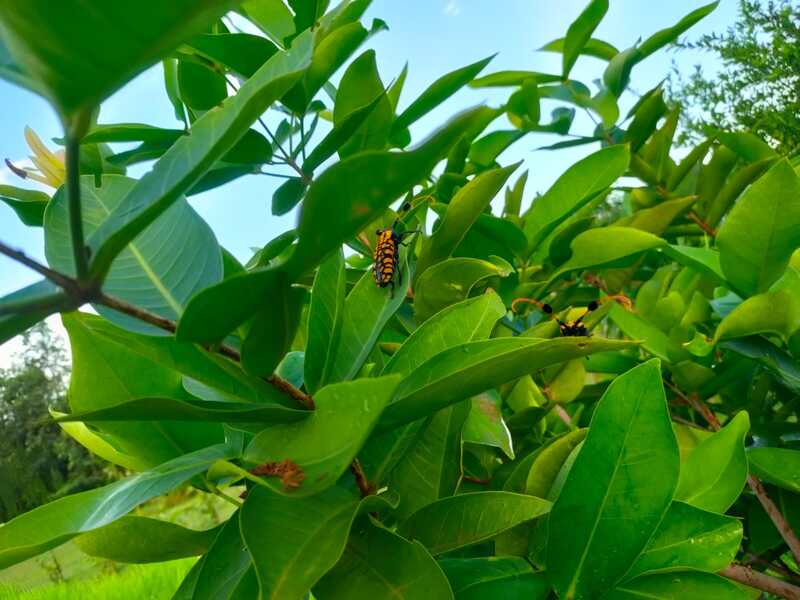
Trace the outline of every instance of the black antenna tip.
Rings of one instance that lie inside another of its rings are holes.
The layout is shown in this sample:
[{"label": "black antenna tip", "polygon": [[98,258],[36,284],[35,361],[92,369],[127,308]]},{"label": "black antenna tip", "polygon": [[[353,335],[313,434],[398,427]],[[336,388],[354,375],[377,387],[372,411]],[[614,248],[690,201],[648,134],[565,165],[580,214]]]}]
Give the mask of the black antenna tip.
[{"label": "black antenna tip", "polygon": [[589,311],[593,311],[597,309],[599,305],[597,301],[592,301],[588,304],[587,308]]},{"label": "black antenna tip", "polygon": [[547,304],[543,304],[542,307],[542,311],[547,314],[551,314],[553,311],[553,309],[551,305]]},{"label": "black antenna tip", "polygon": [[411,209],[411,203],[408,202],[404,204],[402,208],[403,211],[407,211]]}]

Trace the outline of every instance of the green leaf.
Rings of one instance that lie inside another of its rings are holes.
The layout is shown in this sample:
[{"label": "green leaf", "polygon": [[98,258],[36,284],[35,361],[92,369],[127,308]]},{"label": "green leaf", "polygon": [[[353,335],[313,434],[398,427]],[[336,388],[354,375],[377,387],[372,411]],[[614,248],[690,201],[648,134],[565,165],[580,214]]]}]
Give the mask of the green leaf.
[{"label": "green leaf", "polygon": [[691,358],[686,349],[668,336],[657,327],[637,314],[628,311],[615,303],[608,315],[627,337],[637,340],[641,340],[642,347],[653,356],[670,363],[675,363]]},{"label": "green leaf", "polygon": [[427,268],[415,284],[415,295],[414,310],[418,322],[423,322],[441,310],[465,299],[478,290],[479,286],[492,278],[507,277],[513,270],[510,264],[498,257],[491,257],[491,261],[469,258],[451,258]]},{"label": "green leaf", "polygon": [[299,326],[305,293],[303,289],[289,285],[284,274],[282,274],[269,297],[270,302],[266,304],[262,296],[261,303],[247,327],[247,332],[241,347],[241,363],[246,372],[256,376],[271,376],[290,348]]},{"label": "green leaf", "polygon": [[389,401],[399,380],[399,376],[387,376],[329,385],[318,391],[314,398],[316,408],[309,418],[297,423],[269,426],[254,438],[245,451],[245,459],[252,464],[261,464],[274,461],[290,460],[301,468],[305,478],[297,489],[285,489],[279,480],[266,478],[262,482],[273,489],[286,492],[298,497],[316,494],[331,486],[346,469],[367,438],[383,409]]},{"label": "green leaf", "polygon": [[292,498],[275,493],[261,486],[256,486],[250,492],[241,511],[240,519],[242,536],[254,562],[263,600],[302,600],[314,584],[338,562],[344,551],[351,526],[360,509],[366,509],[379,499],[373,496],[360,502],[356,495],[336,485],[321,493],[311,496]]},{"label": "green leaf", "polygon": [[651,360],[616,378],[608,388],[595,409],[588,435],[568,475],[550,515],[547,554],[547,569],[551,581],[561,597],[595,598],[607,591],[627,570],[646,545],[669,507],[679,476],[679,456],[662,385],[659,360]]},{"label": "green leaf", "polygon": [[774,334],[779,336],[786,342],[800,327],[800,298],[786,290],[778,290],[753,296],[745,300],[724,317],[718,326],[715,335],[715,343],[721,340],[760,334]]},{"label": "green leaf", "polygon": [[657,87],[647,93],[632,111],[634,118],[627,130],[624,139],[631,143],[631,151],[635,152],[640,149],[655,130],[659,121],[667,111],[667,107],[663,99],[663,88],[661,82]]},{"label": "green leaf", "polygon": [[601,150],[576,163],[563,174],[544,195],[536,200],[525,215],[525,232],[528,239],[528,252],[531,253],[560,224],[584,206],[594,197],[603,192],[621,176],[625,173],[629,162],[629,152],[626,146],[616,145]]},{"label": "green leaf", "polygon": [[455,494],[462,477],[462,430],[470,408],[468,402],[461,402],[438,411],[423,425],[414,443],[391,474],[388,484],[389,488],[400,493],[401,500],[395,514],[400,520],[407,517],[421,508],[439,499]]},{"label": "green leaf", "polygon": [[152,469],[99,488],[64,497],[23,514],[4,524],[0,531],[0,568],[5,568],[55,547],[78,535],[104,526],[121,517],[143,502],[171,490],[204,471],[215,461],[235,457],[237,453],[231,446],[219,444],[184,455],[162,464]]},{"label": "green leaf", "polygon": [[470,410],[462,434],[463,441],[471,443],[499,448],[504,452],[509,459],[514,460],[514,452],[510,433],[501,413],[502,400],[496,390],[490,390],[472,398]]},{"label": "green leaf", "polygon": [[637,210],[633,215],[616,221],[613,225],[631,227],[652,233],[659,236],[682,214],[691,208],[697,200],[697,196],[687,196],[689,197],[677,198],[663,201],[653,207]]},{"label": "green leaf", "polygon": [[626,574],[626,580],[648,572],[666,570],[692,569],[714,573],[729,565],[736,555],[743,536],[742,524],[735,518],[701,510],[688,504],[680,502],[673,502],[644,551]]},{"label": "green leaf", "polygon": [[454,559],[440,559],[439,564],[446,574],[457,600],[482,600],[488,598],[524,598],[528,600],[546,600],[551,588],[543,573],[535,573],[527,561],[517,557],[488,557],[484,558]]},{"label": "green leaf", "polygon": [[764,141],[753,133],[747,132],[732,132],[720,131],[716,133],[716,137],[719,141],[746,161],[751,162],[757,162],[769,158],[773,158],[778,156],[776,152]]},{"label": "green leaf", "polygon": [[505,184],[511,174],[520,165],[518,163],[508,167],[495,169],[479,174],[456,193],[447,206],[447,210],[432,237],[425,239],[417,263],[415,276],[418,281],[427,268],[449,258],[472,226]]},{"label": "green leaf", "polygon": [[271,213],[277,216],[283,215],[291,211],[301,200],[307,186],[299,177],[290,177],[276,189],[272,196]]},{"label": "green leaf", "polygon": [[253,76],[258,69],[273,55],[278,51],[276,46],[263,37],[245,33],[217,33],[213,34],[202,34],[191,39],[188,43],[188,48],[246,78]]},{"label": "green leaf", "polygon": [[295,33],[295,26],[292,13],[282,0],[247,0],[241,4],[240,11],[272,40],[282,46],[285,39],[289,37]]},{"label": "green leaf", "polygon": [[418,540],[427,547],[432,554],[437,555],[485,541],[521,523],[526,522],[549,512],[551,504],[545,500],[531,496],[499,491],[488,491],[462,494],[439,500],[422,508],[400,524],[398,530],[400,534],[409,539]]},{"label": "green leaf", "polygon": [[29,190],[9,185],[0,185],[0,200],[8,205],[17,215],[22,222],[28,226],[42,226],[44,218],[45,210],[50,199],[48,195],[43,192],[34,190]]},{"label": "green leaf", "polygon": [[710,248],[696,247],[676,245],[670,245],[663,248],[662,252],[683,266],[690,267],[705,274],[710,276],[719,283],[724,285],[726,281],[720,265],[720,258],[718,252]]},{"label": "green leaf", "polygon": [[389,429],[423,417],[449,405],[548,366],[594,353],[618,350],[635,346],[633,342],[595,338],[583,338],[565,337],[554,339],[543,339],[516,337],[507,337],[466,343],[452,347],[436,355],[416,369],[401,382],[396,391],[396,401],[387,407],[381,419],[379,429]]},{"label": "green leaf", "polygon": [[88,240],[92,253],[91,275],[98,279],[106,274],[114,258],[150,224],[201,178],[246,133],[253,122],[299,78],[309,64],[312,43],[310,34],[303,34],[296,39],[290,51],[277,53],[262,66],[254,76],[244,83],[237,94],[225,101],[223,106],[207,112],[193,124],[190,135],[181,137],[123,199],[112,213]]},{"label": "green leaf", "polygon": [[374,598],[392,598],[396,600],[423,598],[434,600],[452,600],[453,594],[442,570],[420,542],[410,542],[374,522],[364,519],[355,525],[351,533],[344,553],[339,561],[320,581],[312,590],[316,599],[327,600]]},{"label": "green leaf", "polygon": [[[579,54],[596,58],[608,61],[618,54],[619,50],[612,45],[604,41],[595,38],[591,38],[579,49]],[[541,51],[563,53],[565,45],[565,38],[559,38],[548,43],[538,50]]]},{"label": "green leaf", "polygon": [[470,161],[480,166],[487,167],[491,165],[497,160],[498,156],[514,143],[526,135],[526,131],[514,130],[504,130],[494,131],[489,133],[472,143],[470,147],[468,157]]},{"label": "green leaf", "polygon": [[747,450],[747,457],[751,472],[768,482],[793,492],[800,493],[800,451],[782,448],[754,447]]},{"label": "green leaf", "polygon": [[312,394],[328,383],[338,350],[345,304],[345,290],[346,286],[344,257],[340,250],[321,263],[314,280],[309,311],[306,356],[304,367],[304,377],[307,390]]},{"label": "green leaf", "polygon": [[342,78],[337,92],[333,115],[334,119],[334,127],[342,125],[354,112],[373,103],[377,97],[377,103],[360,125],[349,137],[348,141],[339,148],[339,154],[342,158],[360,151],[373,149],[382,150],[386,146],[394,114],[390,101],[384,92],[384,87],[378,72],[374,50],[368,50],[351,63]]},{"label": "green leaf", "polygon": [[655,600],[672,600],[678,598],[682,600],[707,600],[711,598],[724,598],[728,600],[744,600],[749,597],[745,591],[730,580],[713,574],[693,571],[677,571],[666,573],[640,576],[613,589],[603,597],[607,600],[640,600],[644,598]]},{"label": "green leaf", "polygon": [[562,53],[563,58],[562,77],[566,79],[584,47],[590,40],[593,33],[608,10],[608,0],[591,0],[587,6],[575,21],[571,23],[564,39]]},{"label": "green leaf", "polygon": [[[200,290],[222,280],[222,264],[220,251],[212,230],[185,200],[179,199],[116,257],[103,284],[103,292],[171,320],[178,320],[190,297]],[[95,187],[95,177],[81,176],[81,195],[84,232],[88,237],[103,226],[137,184],[136,180],[116,175],[102,177],[102,187]],[[45,214],[45,253],[52,268],[74,276],[73,252],[70,233],[67,196],[63,189],[54,196]],[[97,311],[113,323],[130,330],[154,334],[155,327],[100,305],[94,305]]]},{"label": "green leaf", "polygon": [[[132,471],[144,471],[148,466],[144,461],[118,451],[114,446],[98,433],[90,429],[85,424],[78,422],[57,422],[64,432],[93,454],[106,461]],[[50,414],[56,420],[67,415],[51,409]]]},{"label": "green leaf", "polygon": [[186,132],[180,129],[167,129],[139,123],[117,123],[113,124],[95,124],[80,142],[83,144],[89,144],[119,142],[150,142],[172,144]]},{"label": "green leaf", "polygon": [[800,245],[800,180],[788,161],[782,159],[748,188],[727,216],[716,237],[719,250],[722,269],[729,281],[738,289],[749,295],[764,292],[785,270],[791,255]]},{"label": "green leaf", "polygon": [[55,312],[71,308],[71,304],[66,294],[62,291],[49,280],[45,279],[0,298],[0,344],[4,343]]},{"label": "green leaf", "polygon": [[345,241],[351,238],[382,214],[389,204],[425,177],[480,115],[480,108],[457,116],[415,150],[404,152],[367,151],[340,161],[317,177],[310,187],[303,204],[298,230],[300,240],[287,268],[297,276],[310,270]]},{"label": "green leaf", "polygon": [[674,42],[678,37],[689,29],[695,24],[704,18],[716,8],[720,2],[716,1],[705,5],[689,13],[673,26],[659,31],[652,35],[639,45],[637,52],[641,60],[667,45]]},{"label": "green leaf", "polygon": [[160,562],[205,554],[218,534],[217,528],[200,531],[190,529],[168,522],[140,516],[126,516],[109,524],[79,536],[72,541],[81,551],[90,556],[126,563],[143,563]]},{"label": "green leaf", "polygon": [[750,427],[749,417],[746,411],[741,411],[724,427],[718,432],[704,440],[691,452],[681,468],[680,480],[674,499],[683,501],[696,507],[714,512],[724,513],[739,496],[745,484],[748,468],[744,447],[744,439]]},{"label": "green leaf", "polygon": [[475,88],[490,87],[517,87],[522,85],[527,79],[534,79],[540,84],[557,82],[561,81],[560,75],[548,74],[530,71],[502,71],[474,79],[469,83],[469,87]]},{"label": "green leaf", "polygon": [[220,104],[227,96],[227,83],[223,76],[204,64],[186,60],[179,60],[177,71],[179,94],[185,105],[191,109],[202,111],[206,111]]},{"label": "green leaf", "polygon": [[440,104],[474,79],[494,57],[493,55],[479,61],[449,73],[439,78],[427,88],[401,113],[397,117],[392,126],[393,133],[406,128]]},{"label": "green leaf", "polygon": [[576,447],[583,442],[587,434],[587,429],[578,429],[559,438],[538,452],[530,466],[524,486],[524,490],[527,494],[545,498],[551,498],[551,491],[558,475],[567,459]]},{"label": "green leaf", "polygon": [[[46,0],[37,0],[21,4],[7,5],[0,8],[0,19],[3,23],[4,40],[12,56],[54,103],[63,117],[79,110],[91,110],[114,91],[173,49],[183,40],[198,32],[237,3],[226,0],[207,0],[200,2],[185,0],[167,3],[150,0],[140,3],[133,12],[128,6],[112,4],[89,6],[78,0],[70,0],[54,5]],[[129,35],[132,30],[137,31],[135,36]]]},{"label": "green leaf", "polygon": [[345,299],[339,343],[335,351],[329,377],[329,381],[344,381],[354,378],[360,371],[386,324],[404,302],[409,281],[409,273],[406,252],[402,252],[397,267],[399,273],[396,277],[402,277],[402,282],[393,292],[377,285],[372,271],[366,271]]},{"label": "green leaf", "polygon": [[630,80],[630,74],[632,69],[641,59],[638,48],[634,46],[618,53],[610,60],[603,74],[603,82],[610,93],[619,98],[627,87]]},{"label": "green leaf", "polygon": [[139,398],[104,408],[65,415],[57,419],[58,422],[80,421],[86,422],[131,421],[204,421],[222,423],[253,423],[262,424],[289,423],[301,420],[308,416],[311,412],[288,408],[280,405],[237,402],[217,402],[193,399],[181,400],[169,398]]}]

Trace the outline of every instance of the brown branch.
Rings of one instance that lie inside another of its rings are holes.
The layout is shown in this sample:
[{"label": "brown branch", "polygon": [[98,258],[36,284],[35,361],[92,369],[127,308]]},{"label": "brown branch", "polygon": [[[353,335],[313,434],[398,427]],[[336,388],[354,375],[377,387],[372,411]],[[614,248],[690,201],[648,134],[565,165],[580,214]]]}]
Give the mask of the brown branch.
[{"label": "brown branch", "polygon": [[757,571],[745,566],[732,564],[721,570],[719,574],[734,581],[788,600],[800,600],[800,588],[781,580]]},{"label": "brown branch", "polygon": [[702,220],[693,210],[686,214],[688,218],[696,224],[707,234],[712,237],[716,237],[716,232],[713,227],[712,227]]},{"label": "brown branch", "polygon": [[462,479],[466,481],[480,485],[484,485],[485,486],[491,483],[491,479],[482,479],[474,476],[464,475]]},{"label": "brown branch", "polygon": [[784,563],[778,558],[775,559],[780,563],[778,565],[753,553],[748,552],[746,555],[746,560],[741,563],[745,566],[749,566],[751,564],[758,564],[764,567],[768,570],[772,570],[778,573],[783,577],[791,581],[796,584],[800,582],[800,575],[794,572]]},{"label": "brown branch", "polygon": [[13,249],[0,241],[0,253],[16,261],[33,270],[52,282],[59,286],[72,295],[79,294],[80,290],[75,280],[59,272],[49,268],[24,254],[22,251]]},{"label": "brown branch", "polygon": [[369,482],[357,458],[354,458],[350,465],[350,469],[353,474],[362,497],[366,497],[374,493],[374,487]]}]

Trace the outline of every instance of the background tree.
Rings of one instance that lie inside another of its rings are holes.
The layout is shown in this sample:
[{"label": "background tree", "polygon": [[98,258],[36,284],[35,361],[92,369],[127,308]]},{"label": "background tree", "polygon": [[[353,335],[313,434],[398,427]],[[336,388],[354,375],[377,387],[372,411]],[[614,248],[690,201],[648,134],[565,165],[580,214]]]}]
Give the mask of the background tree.
[{"label": "background tree", "polygon": [[723,63],[718,73],[704,72],[699,65],[686,79],[676,69],[670,81],[670,95],[688,108],[683,115],[684,131],[681,142],[702,138],[709,128],[749,130],[762,137],[782,154],[792,154],[800,148],[800,16],[800,3],[790,0],[761,2],[757,0],[739,0],[739,20],[724,33],[705,34],[696,41],[679,43],[680,48],[700,50],[716,55]]},{"label": "background tree", "polygon": [[69,365],[63,342],[42,321],[23,335],[23,349],[11,367],[0,371],[0,482],[0,523],[62,495],[102,485],[109,478],[103,467],[85,449],[63,433],[61,429],[48,415],[48,409],[67,411],[66,387]]}]

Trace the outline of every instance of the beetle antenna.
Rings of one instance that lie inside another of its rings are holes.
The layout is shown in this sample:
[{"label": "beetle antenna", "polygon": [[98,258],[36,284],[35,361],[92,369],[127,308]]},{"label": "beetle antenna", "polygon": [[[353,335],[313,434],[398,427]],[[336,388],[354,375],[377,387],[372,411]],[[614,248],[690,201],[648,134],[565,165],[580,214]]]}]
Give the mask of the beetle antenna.
[{"label": "beetle antenna", "polygon": [[512,312],[518,313],[518,306],[521,304],[533,304],[545,313],[548,314],[552,314],[553,310],[550,305],[531,298],[522,297],[513,300],[511,306]]}]

